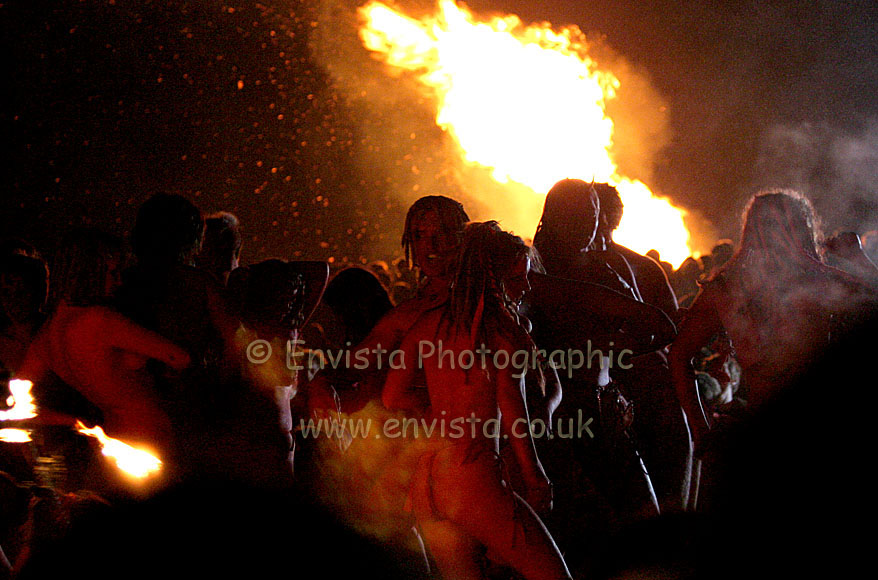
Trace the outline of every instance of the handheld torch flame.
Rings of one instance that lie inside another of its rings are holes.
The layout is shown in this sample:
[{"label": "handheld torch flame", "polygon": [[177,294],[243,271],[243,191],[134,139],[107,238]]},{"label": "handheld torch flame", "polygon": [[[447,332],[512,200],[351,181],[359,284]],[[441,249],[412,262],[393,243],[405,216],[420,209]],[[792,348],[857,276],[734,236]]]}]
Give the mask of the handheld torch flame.
[{"label": "handheld torch flame", "polygon": [[162,463],[159,459],[146,451],[132,447],[125,443],[107,436],[101,427],[87,428],[81,421],[77,421],[76,428],[78,432],[98,439],[104,456],[112,460],[121,471],[136,478],[143,478],[157,472],[161,469]]},{"label": "handheld torch flame", "polygon": [[[588,47],[583,34],[575,25],[556,31],[548,24],[524,26],[518,16],[495,17],[486,22],[476,22],[472,14],[451,0],[439,0],[439,15],[418,20],[406,16],[375,0],[358,9],[364,23],[359,32],[364,45],[396,69],[416,73],[421,84],[431,89],[437,101],[436,123],[453,137],[465,162],[490,169],[493,180],[503,184],[518,183],[542,195],[563,177],[615,184],[626,207],[615,240],[643,254],[654,247],[676,267],[690,255],[689,234],[682,220],[686,212],[655,196],[644,183],[621,176],[612,155],[614,123],[605,113],[606,101],[615,98],[621,82],[610,72],[599,70],[587,53]],[[510,200],[496,200],[494,211],[503,212]],[[537,223],[527,224],[533,232]]]},{"label": "handheld torch flame", "polygon": [[[9,381],[10,394],[6,402],[9,409],[0,411],[0,421],[14,421],[34,418],[37,414],[37,408],[31,392],[33,384],[30,380],[13,379]],[[31,440],[29,431],[21,429],[0,429],[0,441],[11,443],[23,443]]]},{"label": "handheld torch flame", "polygon": [[6,428],[4,429],[0,429],[0,442],[9,443],[24,443],[32,441],[30,434],[27,430],[10,428]]}]

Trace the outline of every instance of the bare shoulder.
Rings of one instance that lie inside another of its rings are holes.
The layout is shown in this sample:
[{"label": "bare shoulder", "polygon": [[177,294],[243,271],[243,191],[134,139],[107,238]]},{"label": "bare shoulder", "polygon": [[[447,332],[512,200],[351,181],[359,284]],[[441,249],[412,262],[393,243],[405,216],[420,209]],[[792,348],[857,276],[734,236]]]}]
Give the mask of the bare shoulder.
[{"label": "bare shoulder", "polygon": [[68,312],[67,317],[68,325],[73,326],[100,327],[105,328],[107,324],[112,324],[121,321],[126,320],[123,316],[111,308],[106,306],[94,305],[93,306],[83,307],[72,309]]},{"label": "bare shoulder", "polygon": [[411,324],[407,327],[405,333],[407,337],[417,337],[422,338],[425,336],[434,337],[438,330],[442,320],[443,313],[442,309],[430,309],[432,310],[422,311],[412,318]]},{"label": "bare shoulder", "polygon": [[733,300],[729,293],[725,278],[721,276],[714,279],[698,283],[700,287],[695,299],[689,308],[689,313],[698,312],[702,312],[708,309],[713,309],[719,311],[724,307],[731,308]]},{"label": "bare shoulder", "polygon": [[643,271],[640,275],[647,273],[657,275],[666,278],[664,270],[658,262],[652,258],[634,251],[626,247],[615,243],[615,248],[636,268]]}]

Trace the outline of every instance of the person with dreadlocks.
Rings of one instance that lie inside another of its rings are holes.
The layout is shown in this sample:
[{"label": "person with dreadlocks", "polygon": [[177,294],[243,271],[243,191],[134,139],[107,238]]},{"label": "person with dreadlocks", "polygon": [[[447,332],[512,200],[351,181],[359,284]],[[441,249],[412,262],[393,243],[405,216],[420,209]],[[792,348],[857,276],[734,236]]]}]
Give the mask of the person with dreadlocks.
[{"label": "person with dreadlocks", "polygon": [[[431,195],[417,199],[407,212],[402,240],[406,270],[416,269],[419,284],[416,295],[394,307],[381,317],[358,344],[346,346],[352,363],[324,364],[310,380],[308,406],[310,415],[333,419],[337,401],[328,397],[313,398],[314,394],[336,391],[342,412],[354,421],[361,420],[380,425],[390,417],[390,412],[381,405],[381,392],[390,363],[389,355],[397,350],[404,336],[424,313],[440,307],[447,302],[463,230],[469,218],[459,201],[440,195]],[[381,529],[388,544],[402,552],[401,560],[412,563],[420,575],[428,566],[418,531],[413,532],[411,518],[404,511],[410,473],[417,456],[407,440],[384,438],[380,440],[355,437],[348,442],[346,434],[336,431],[340,445],[323,445],[320,449],[333,451],[315,458],[300,479],[308,490],[329,506],[337,506],[341,517],[356,527],[373,526]],[[347,444],[346,452],[339,454],[334,450]],[[357,502],[363,509],[351,509],[351,502]],[[311,363],[311,351],[302,363]],[[304,438],[306,431],[302,428],[299,435]]]},{"label": "person with dreadlocks", "polygon": [[712,336],[723,330],[728,334],[736,358],[742,369],[741,389],[747,401],[748,414],[772,400],[807,371],[812,361],[856,318],[875,311],[875,293],[866,282],[826,265],[818,252],[820,229],[811,202],[800,193],[792,190],[769,190],[755,194],[745,210],[740,245],[734,256],[703,284],[670,350],[669,361],[676,391],[689,420],[697,452],[704,449],[705,438],[713,421],[705,416],[697,393],[691,361]]},{"label": "person with dreadlocks", "polygon": [[565,179],[556,183],[547,194],[542,215],[534,239],[534,245],[542,256],[547,273],[554,276],[570,279],[584,280],[605,286],[636,299],[640,299],[632,280],[628,280],[608,263],[594,263],[586,254],[598,236],[600,226],[601,205],[596,186],[577,179]]},{"label": "person with dreadlocks", "polygon": [[[534,353],[535,347],[510,306],[501,280],[529,251],[520,238],[502,231],[496,222],[472,223],[466,228],[450,297],[445,306],[427,311],[410,330],[401,345],[407,364],[389,371],[382,398],[386,407],[422,415],[424,424],[438,424],[418,462],[410,490],[411,508],[442,576],[450,578],[484,578],[481,559],[486,553],[512,567],[526,578],[570,578],[568,569],[556,545],[534,510],[545,512],[551,507],[551,487],[538,458],[528,426],[528,414],[523,395],[525,373],[539,372],[539,367],[514,368],[507,363],[517,352]],[[504,467],[499,457],[500,438],[508,442],[525,486],[522,491],[524,501],[504,484]],[[452,354],[453,360],[441,355],[421,355],[425,341]],[[427,389],[426,398],[415,386],[416,374],[422,365]]]},{"label": "person with dreadlocks", "polygon": [[[533,322],[533,337],[538,347],[549,354],[549,363],[555,365],[563,383],[564,394],[556,414],[558,426],[578,421],[580,417],[593,420],[590,438],[558,438],[545,442],[544,464],[555,485],[557,510],[545,519],[570,565],[576,574],[586,566],[602,541],[625,523],[657,514],[659,510],[656,495],[636,441],[637,406],[618,380],[618,372],[633,365],[633,358],[662,348],[672,341],[677,331],[668,316],[657,307],[641,302],[630,285],[609,266],[590,264],[585,251],[594,241],[599,224],[600,200],[594,185],[577,179],[563,179],[549,190],[534,239],[547,275],[533,275],[531,290],[524,304],[528,316]],[[575,353],[584,357],[578,364],[572,359]],[[631,358],[619,361],[620,351]],[[570,353],[565,360],[556,353]]]},{"label": "person with dreadlocks", "polygon": [[[417,267],[420,284],[415,297],[396,306],[380,319],[371,331],[359,344],[351,347],[351,353],[365,352],[369,362],[359,369],[332,369],[329,373],[322,372],[318,375],[331,382],[338,390],[345,410],[355,411],[372,399],[380,396],[380,389],[384,382],[384,372],[388,366],[388,360],[379,360],[377,352],[389,353],[396,349],[403,337],[423,313],[440,306],[446,302],[462,233],[469,218],[461,204],[446,196],[432,195],[419,198],[407,212],[402,242],[406,260],[410,267]],[[355,389],[347,386],[356,384]]]}]

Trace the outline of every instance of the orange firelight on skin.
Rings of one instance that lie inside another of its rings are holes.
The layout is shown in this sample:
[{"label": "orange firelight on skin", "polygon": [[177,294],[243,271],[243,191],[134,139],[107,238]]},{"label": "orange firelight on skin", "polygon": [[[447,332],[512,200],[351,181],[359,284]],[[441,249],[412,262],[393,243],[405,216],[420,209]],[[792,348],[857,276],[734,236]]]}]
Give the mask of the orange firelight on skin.
[{"label": "orange firelight on skin", "polygon": [[[359,33],[364,46],[397,70],[415,73],[420,83],[431,90],[437,103],[436,124],[455,139],[463,162],[487,168],[499,184],[520,184],[542,197],[559,179],[572,178],[615,184],[626,207],[622,221],[613,238],[641,254],[655,247],[664,259],[677,266],[690,255],[689,234],[683,220],[685,212],[653,194],[645,184],[621,175],[612,157],[614,123],[605,113],[607,100],[614,99],[621,82],[610,72],[600,70],[588,55],[584,34],[574,25],[555,32],[548,23],[525,26],[517,16],[494,17],[481,23],[452,0],[440,0],[438,14],[417,21],[376,0],[358,9],[363,23]],[[495,209],[501,213],[510,200],[498,200]],[[523,225],[522,231],[535,231],[536,221]]]}]

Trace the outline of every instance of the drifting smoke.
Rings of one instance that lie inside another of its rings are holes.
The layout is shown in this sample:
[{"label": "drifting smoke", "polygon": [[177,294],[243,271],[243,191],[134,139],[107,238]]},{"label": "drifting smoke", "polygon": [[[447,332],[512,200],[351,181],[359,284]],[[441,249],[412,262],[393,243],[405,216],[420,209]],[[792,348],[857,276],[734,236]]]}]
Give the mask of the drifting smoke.
[{"label": "drifting smoke", "polygon": [[855,231],[859,233],[878,228],[878,197],[875,182],[876,167],[878,167],[878,118],[868,118],[857,130],[842,129],[825,124],[802,123],[795,125],[777,125],[768,130],[763,138],[760,155],[756,165],[754,189],[783,186],[800,190],[812,199],[828,234],[838,230]]},{"label": "drifting smoke", "polygon": [[466,206],[471,218],[475,219],[487,210],[461,189],[454,147],[437,125],[429,94],[411,75],[391,75],[388,68],[374,59],[363,47],[358,32],[361,23],[357,17],[358,0],[322,0],[315,16],[319,24],[310,33],[312,58],[331,77],[334,89],[345,95],[358,132],[357,150],[353,157],[360,173],[385,184],[388,195],[405,207],[423,195],[440,194],[459,198]]}]

